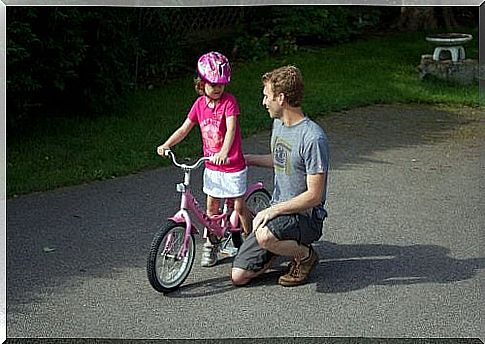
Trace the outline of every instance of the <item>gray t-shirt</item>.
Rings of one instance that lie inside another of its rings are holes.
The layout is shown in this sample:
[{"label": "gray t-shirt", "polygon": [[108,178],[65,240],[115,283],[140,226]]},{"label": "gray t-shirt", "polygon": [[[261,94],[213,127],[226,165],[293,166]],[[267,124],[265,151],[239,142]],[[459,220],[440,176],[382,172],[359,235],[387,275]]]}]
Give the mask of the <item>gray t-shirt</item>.
[{"label": "gray t-shirt", "polygon": [[329,161],[329,152],[327,136],[321,127],[306,116],[303,120],[296,124],[288,127],[284,125],[282,121],[278,119],[274,119],[271,141],[271,150],[273,158],[274,168],[274,189],[272,199],[273,204],[282,202],[297,196],[307,190],[306,176],[321,173],[325,173],[325,189],[322,198],[321,204],[315,208],[317,215],[321,215],[326,199],[326,195]]}]

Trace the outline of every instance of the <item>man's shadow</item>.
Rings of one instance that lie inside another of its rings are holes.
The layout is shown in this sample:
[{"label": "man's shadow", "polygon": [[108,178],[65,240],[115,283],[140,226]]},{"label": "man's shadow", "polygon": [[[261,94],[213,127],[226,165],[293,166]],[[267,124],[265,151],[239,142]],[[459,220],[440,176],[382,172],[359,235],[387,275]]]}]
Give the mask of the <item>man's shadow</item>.
[{"label": "man's shadow", "polygon": [[[311,274],[307,283],[316,283],[316,291],[324,293],[341,293],[365,288],[371,285],[392,285],[424,283],[447,283],[465,280],[474,277],[479,270],[485,268],[485,258],[475,258],[459,259],[451,257],[449,249],[435,245],[417,245],[405,246],[374,244],[338,244],[327,241],[320,241],[313,244],[315,250],[319,256],[319,262]],[[223,293],[239,288],[232,285],[228,276],[224,276],[196,282],[181,286],[180,290],[167,295],[177,298],[199,297]],[[282,257],[277,259],[269,271],[251,282],[246,288],[264,285],[276,285],[279,276],[285,272],[286,259]],[[230,263],[233,259],[228,259],[223,263]]]},{"label": "man's shadow", "polygon": [[361,289],[371,285],[392,285],[426,283],[447,283],[465,280],[474,277],[479,269],[485,268],[485,258],[474,258],[460,259],[451,257],[449,249],[435,245],[418,245],[406,246],[371,244],[337,244],[326,241],[314,242],[314,247],[320,258],[319,263],[311,275],[309,283],[317,282],[317,292],[330,293],[338,293]]}]

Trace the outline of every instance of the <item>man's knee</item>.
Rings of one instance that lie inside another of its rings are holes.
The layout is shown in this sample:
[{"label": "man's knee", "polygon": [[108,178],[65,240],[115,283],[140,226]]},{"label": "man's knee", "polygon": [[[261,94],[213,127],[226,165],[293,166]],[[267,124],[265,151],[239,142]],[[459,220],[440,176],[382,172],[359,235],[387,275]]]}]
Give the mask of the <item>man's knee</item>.
[{"label": "man's knee", "polygon": [[233,284],[239,286],[245,285],[246,284],[250,282],[252,273],[251,271],[246,270],[239,268],[232,268],[231,275],[231,279]]},{"label": "man's knee", "polygon": [[278,241],[278,240],[268,228],[269,227],[264,227],[259,229],[258,229],[256,233],[256,239],[260,247],[266,250],[271,250],[271,246],[276,242]]}]

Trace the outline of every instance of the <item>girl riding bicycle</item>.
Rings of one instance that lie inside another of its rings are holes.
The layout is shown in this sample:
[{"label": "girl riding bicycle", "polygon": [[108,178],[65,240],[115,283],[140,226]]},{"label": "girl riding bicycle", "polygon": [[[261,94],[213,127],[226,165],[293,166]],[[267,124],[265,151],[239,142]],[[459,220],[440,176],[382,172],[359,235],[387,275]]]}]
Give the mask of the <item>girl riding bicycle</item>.
[{"label": "girl riding bicycle", "polygon": [[[195,90],[199,96],[192,106],[184,123],[161,145],[157,149],[157,153],[163,157],[167,156],[166,151],[183,140],[195,125],[199,123],[203,145],[203,154],[211,159],[205,163],[203,182],[203,190],[207,195],[207,214],[210,216],[219,214],[221,199],[234,198],[234,208],[239,214],[243,230],[247,235],[251,230],[251,219],[243,198],[247,187],[247,169],[242,150],[242,143],[239,124],[237,117],[240,113],[236,99],[232,94],[224,92],[225,86],[229,84],[231,75],[231,68],[228,60],[223,54],[216,52],[210,52],[200,57],[197,64],[197,70],[198,76],[195,80]],[[217,264],[217,247],[207,238],[202,254],[201,265],[207,267]]]}]

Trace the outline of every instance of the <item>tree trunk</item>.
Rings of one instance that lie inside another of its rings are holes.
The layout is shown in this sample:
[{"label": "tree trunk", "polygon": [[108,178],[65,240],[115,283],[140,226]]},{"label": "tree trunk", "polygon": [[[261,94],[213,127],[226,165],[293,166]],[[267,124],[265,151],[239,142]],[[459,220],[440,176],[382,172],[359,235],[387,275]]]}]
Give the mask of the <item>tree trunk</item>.
[{"label": "tree trunk", "polygon": [[429,30],[436,29],[438,25],[436,13],[436,8],[432,7],[401,7],[401,12],[399,20],[397,25],[400,29],[412,31],[416,31],[424,29]]},{"label": "tree trunk", "polygon": [[445,27],[445,28],[449,30],[454,28],[458,26],[458,24],[455,18],[453,8],[447,7],[442,7],[442,15]]},{"label": "tree trunk", "polygon": [[455,14],[456,10],[451,7],[401,7],[401,13],[397,25],[399,29],[412,31],[425,30],[433,30],[442,27],[447,30],[451,30],[459,26]]}]

